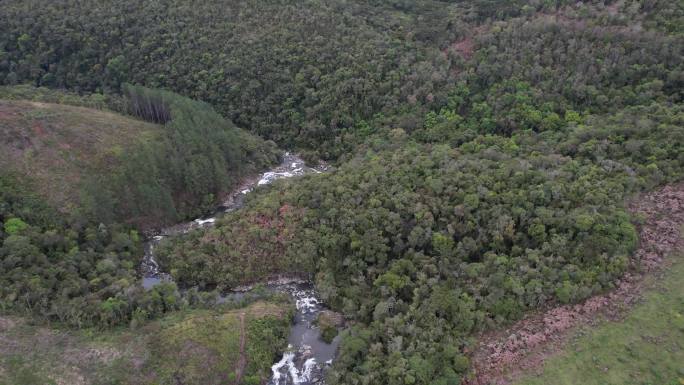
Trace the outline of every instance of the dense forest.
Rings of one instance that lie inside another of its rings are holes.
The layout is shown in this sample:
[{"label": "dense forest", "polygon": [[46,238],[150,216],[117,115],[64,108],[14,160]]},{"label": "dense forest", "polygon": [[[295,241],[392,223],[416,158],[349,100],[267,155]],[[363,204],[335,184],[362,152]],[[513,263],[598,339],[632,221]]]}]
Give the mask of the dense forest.
[{"label": "dense forest", "polygon": [[[327,302],[350,318],[360,321],[344,340],[333,383],[382,383],[384,378],[414,379],[415,383],[453,383],[469,367],[462,352],[472,332],[522,317],[525,311],[552,301],[563,303],[576,302],[607,288],[630,267],[629,256],[636,243],[636,233],[621,202],[635,191],[682,178],[684,136],[682,107],[649,106],[630,108],[615,116],[598,116],[580,124],[562,121],[552,133],[521,132],[511,137],[481,134],[457,146],[420,144],[408,138],[403,130],[345,164],[334,174],[281,185],[252,201],[246,211],[226,217],[215,229],[192,233],[160,249],[161,264],[180,281],[192,285],[230,287],[279,272],[310,272]],[[456,134],[461,130],[453,122],[450,131]]]},{"label": "dense forest", "polygon": [[[79,360],[65,357],[65,345],[77,358],[84,348],[88,353],[86,360],[93,360],[93,337],[81,337],[75,347],[66,342],[74,338],[66,333],[71,329],[88,331],[97,337],[100,333],[122,347],[117,354],[133,356],[132,364],[122,360],[99,362],[86,381],[99,384],[124,383],[128,384],[169,383],[219,383],[234,377],[232,365],[238,361],[239,317],[248,314],[245,336],[251,342],[245,354],[251,359],[243,373],[244,383],[259,384],[270,375],[270,363],[285,346],[290,320],[290,299],[267,292],[255,292],[237,301],[216,302],[216,292],[189,290],[180,291],[174,282],[163,282],[147,290],[140,285],[139,268],[142,251],[142,236],[129,226],[120,224],[107,225],[84,221],[74,214],[66,216],[53,207],[18,175],[2,174],[0,179],[0,315],[24,316],[38,325],[32,336],[25,331],[19,334],[18,340],[29,339],[30,354],[21,355],[22,346],[16,342],[17,336],[10,333],[14,322],[3,317],[3,340],[8,344],[0,355],[0,382],[11,384],[53,383],[54,378],[69,374],[61,367],[65,359]],[[41,345],[58,352],[54,361],[37,365],[46,352],[34,350]],[[136,336],[135,349],[131,352],[126,329]],[[187,352],[188,340],[205,350]],[[60,334],[58,342],[48,342],[52,333]],[[211,359],[219,363],[207,369],[206,362]],[[29,372],[16,363],[26,362]],[[54,331],[42,325],[54,325]],[[54,373],[55,369],[66,373]]]},{"label": "dense forest", "polygon": [[217,199],[237,186],[241,178],[260,170],[277,161],[279,155],[274,142],[266,142],[238,129],[222,117],[208,104],[191,100],[172,93],[135,86],[124,85],[124,94],[129,102],[128,110],[130,114],[152,122],[164,124],[163,137],[158,140],[145,142],[140,148],[134,148],[120,156],[121,163],[114,176],[109,175],[101,180],[87,181],[85,188],[90,199],[96,219],[103,220],[109,213],[111,220],[125,220],[130,223],[146,225],[146,221],[152,220],[152,224],[170,224],[180,219],[197,217],[216,206]]},{"label": "dense forest", "polygon": [[[238,1],[228,7],[214,0],[197,5],[181,0],[156,2],[108,1],[85,5],[75,1],[33,1],[8,1],[0,18],[3,52],[0,58],[0,82],[7,84],[30,81],[36,85],[91,91],[118,90],[122,82],[165,88],[210,103],[231,120],[285,146],[297,145],[325,158],[339,157],[376,126],[373,122],[389,119],[410,129],[426,108],[437,109],[446,103],[452,84],[468,69],[466,63],[475,47],[484,47],[473,70],[491,84],[514,75],[561,90],[550,90],[577,101],[592,99],[591,104],[604,105],[613,95],[604,94],[606,84],[618,89],[661,80],[666,88],[676,85],[677,77],[663,78],[668,69],[678,65],[676,46],[658,30],[681,33],[681,3],[649,0],[619,3],[555,1],[398,1],[352,2]],[[640,32],[641,25],[653,26],[654,32]],[[497,24],[493,20],[515,17],[514,21]]]},{"label": "dense forest", "polygon": [[170,284],[144,292],[135,281],[141,254],[139,230],[202,214],[243,177],[277,161],[280,147],[300,151],[308,161],[329,160],[333,171],[257,188],[242,209],[225,215],[214,227],[193,231],[162,243],[157,250],[160,264],[180,286],[198,291],[232,288],[282,274],[309,277],[328,305],[351,321],[326,381],[330,384],[458,384],[468,377],[475,333],[502,327],[548,304],[574,303],[613,288],[618,278],[641,267],[634,257],[638,220],[626,212],[625,201],[639,193],[684,178],[684,4],[660,0],[579,1],[511,0],[412,1],[390,0],[275,1],[191,2],[185,0],[80,2],[74,1],[8,0],[0,13],[0,81],[16,93],[26,89],[15,84],[70,90],[69,102],[110,109],[162,127],[159,136],[131,147],[119,156],[113,171],[84,180],[77,220],[61,217],[21,175],[2,176],[0,188],[0,255],[3,267],[0,309],[25,312],[78,327],[86,324],[119,325],[138,318],[146,320],[191,304]]},{"label": "dense forest", "polygon": [[59,213],[30,191],[30,187],[11,176],[1,176],[0,181],[0,220],[4,224],[0,231],[2,266],[0,297],[0,308],[4,311],[12,310],[79,327],[98,325],[114,325],[129,321],[136,316],[140,322],[148,318],[180,307],[180,298],[174,285],[161,285],[150,291],[144,291],[137,283],[137,267],[141,250],[141,236],[134,230],[128,230],[124,227],[77,223],[70,223]]}]

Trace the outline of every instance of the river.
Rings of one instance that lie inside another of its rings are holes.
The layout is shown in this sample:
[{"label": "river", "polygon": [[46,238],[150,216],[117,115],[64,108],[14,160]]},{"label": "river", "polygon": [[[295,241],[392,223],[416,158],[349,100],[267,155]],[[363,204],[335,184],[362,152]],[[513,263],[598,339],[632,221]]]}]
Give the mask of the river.
[{"label": "river", "polygon": [[[283,354],[281,359],[272,366],[273,375],[267,384],[272,385],[299,385],[324,384],[323,376],[325,368],[331,364],[339,344],[339,335],[329,344],[322,341],[320,329],[315,325],[315,321],[320,313],[325,307],[311,283],[295,279],[284,278],[279,280],[264,283],[266,289],[289,294],[294,299],[297,309],[290,332],[287,349]],[[149,238],[145,244],[145,254],[141,267],[143,276],[142,285],[148,289],[164,281],[172,281],[170,275],[162,272],[154,256],[154,251],[159,242],[165,238],[179,235],[189,231],[213,225],[218,218],[243,206],[245,197],[256,187],[269,184],[276,180],[326,171],[326,165],[314,168],[307,167],[302,159],[292,153],[285,153],[281,164],[255,178],[246,180],[210,215],[163,229],[156,235]],[[218,303],[228,298],[242,295],[251,288],[236,288],[235,292],[227,293],[225,297],[219,298]]]},{"label": "river", "polygon": [[324,384],[323,374],[326,367],[332,364],[339,343],[340,335],[336,336],[330,344],[325,343],[321,338],[321,330],[313,324],[324,307],[311,284],[288,284],[277,288],[287,292],[295,299],[297,310],[288,341],[288,349],[283,355],[280,361],[272,366],[272,377],[268,385],[297,385]]}]

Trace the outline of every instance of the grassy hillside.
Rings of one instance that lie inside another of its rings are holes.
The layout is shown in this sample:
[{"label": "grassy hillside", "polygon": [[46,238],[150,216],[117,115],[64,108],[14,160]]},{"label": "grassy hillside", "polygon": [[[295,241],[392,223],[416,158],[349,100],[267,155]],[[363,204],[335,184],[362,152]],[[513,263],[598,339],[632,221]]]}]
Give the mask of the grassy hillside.
[{"label": "grassy hillside", "polygon": [[540,374],[532,374],[516,382],[517,385],[570,385],[575,384],[602,385],[642,384],[679,385],[684,383],[684,282],[684,256],[680,255],[675,256],[673,265],[657,283],[651,282],[652,287],[641,303],[622,321],[605,321],[595,328],[585,328],[578,335],[559,355],[550,358],[544,362]]},{"label": "grassy hillside", "polygon": [[[190,311],[176,313],[136,329],[117,329],[110,331],[85,330],[78,332],[33,325],[25,319],[14,317],[0,317],[0,385],[64,384],[83,385],[111,384],[115,383],[132,384],[231,384],[235,380],[241,357],[246,358],[242,384],[259,384],[270,374],[270,364],[285,346],[289,323],[289,304],[273,302],[259,302],[238,310]],[[239,348],[244,338],[244,349]]]},{"label": "grassy hillside", "polygon": [[161,137],[163,126],[150,123],[109,111],[58,104],[29,101],[0,100],[0,150],[4,155],[0,160],[0,167],[31,178],[44,197],[61,209],[70,211],[78,207],[83,181],[114,168],[119,164],[118,158],[126,149],[147,141],[157,140]]},{"label": "grassy hillside", "polygon": [[[12,173],[38,189],[46,199],[61,211],[79,218],[108,223],[123,222],[141,227],[157,226],[200,215],[214,206],[222,195],[232,190],[242,177],[258,171],[276,161],[278,155],[274,145],[237,128],[204,103],[190,100],[171,93],[129,86],[126,95],[113,97],[94,94],[84,96],[41,88],[19,86],[0,88],[0,150],[7,155],[0,160],[3,172]],[[160,121],[132,104],[157,100],[170,112],[166,120]],[[120,113],[107,108],[116,108]]]}]

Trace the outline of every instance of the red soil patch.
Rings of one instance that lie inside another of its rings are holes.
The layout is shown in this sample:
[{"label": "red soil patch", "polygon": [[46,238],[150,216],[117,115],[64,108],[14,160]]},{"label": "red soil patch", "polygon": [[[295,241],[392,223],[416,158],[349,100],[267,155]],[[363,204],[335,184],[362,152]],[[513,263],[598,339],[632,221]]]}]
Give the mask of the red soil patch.
[{"label": "red soil patch", "polygon": [[35,122],[33,126],[33,131],[36,137],[37,137],[41,138],[46,136],[46,133],[44,128],[41,122]]},{"label": "red soil patch", "polygon": [[474,51],[475,45],[473,41],[472,37],[467,37],[459,41],[455,42],[450,45],[449,49],[457,52],[462,55],[466,59],[470,59],[472,56]]},{"label": "red soil patch", "polygon": [[488,30],[488,25],[484,24],[473,28],[468,36],[466,36],[459,40],[453,42],[447,48],[443,50],[443,54],[447,55],[449,51],[454,51],[460,54],[466,59],[470,59],[473,55],[475,48],[475,41],[477,37],[487,32]]},{"label": "red soil patch", "polygon": [[279,208],[276,215],[258,214],[254,215],[252,221],[262,229],[275,230],[276,232],[275,239],[270,239],[278,244],[284,246],[287,242],[291,240],[294,235],[293,227],[297,221],[303,217],[304,210],[300,208],[296,208],[288,204],[286,204]]},{"label": "red soil patch", "polygon": [[14,120],[20,113],[20,108],[13,104],[11,104],[8,101],[0,100],[0,120]]},{"label": "red soil patch", "polygon": [[684,223],[684,183],[673,186],[668,186],[658,191],[643,195],[629,204],[630,211],[643,217],[645,221],[639,230],[640,244],[631,261],[632,269],[617,284],[617,288],[609,293],[593,297],[576,305],[559,306],[531,316],[517,323],[505,331],[487,333],[481,336],[479,344],[472,355],[473,377],[463,383],[470,385],[499,384],[508,384],[525,372],[533,371],[540,368],[546,358],[560,350],[563,344],[571,335],[570,331],[578,326],[592,324],[598,318],[620,319],[629,308],[639,300],[644,284],[643,279],[645,274],[654,272],[662,268],[664,257],[675,251],[684,249],[684,240],[680,231]]},{"label": "red soil patch", "polygon": [[284,205],[280,207],[279,212],[279,213],[282,217],[284,215],[293,209],[293,207],[292,206],[288,204],[284,204]]}]

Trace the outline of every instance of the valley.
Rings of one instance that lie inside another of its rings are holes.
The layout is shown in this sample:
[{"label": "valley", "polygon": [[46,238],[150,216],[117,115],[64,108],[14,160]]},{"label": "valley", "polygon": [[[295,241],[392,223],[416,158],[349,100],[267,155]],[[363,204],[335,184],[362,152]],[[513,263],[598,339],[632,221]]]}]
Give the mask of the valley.
[{"label": "valley", "polygon": [[0,8],[0,384],[334,385],[675,384],[681,382],[681,324],[682,182],[684,175],[684,7],[678,2],[654,0],[548,1],[526,0],[381,0],[271,1],[5,0]]}]

